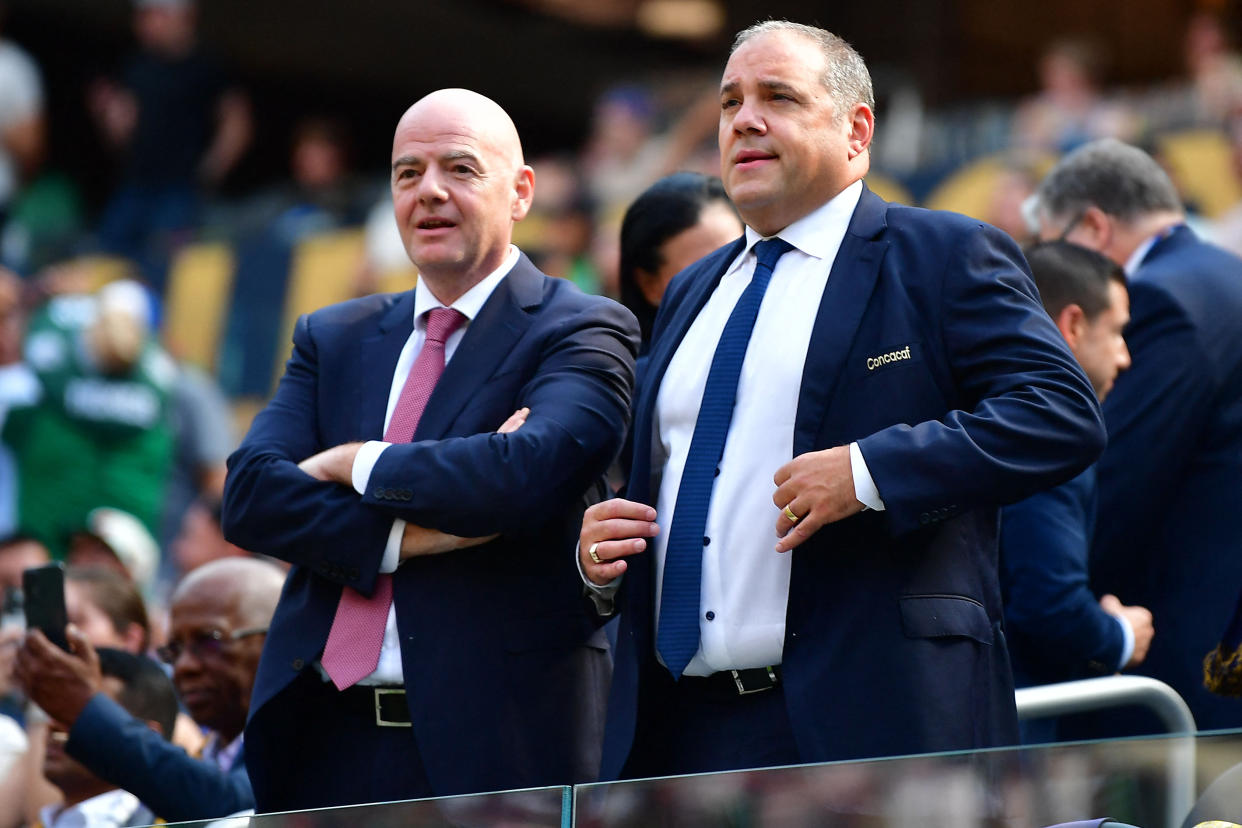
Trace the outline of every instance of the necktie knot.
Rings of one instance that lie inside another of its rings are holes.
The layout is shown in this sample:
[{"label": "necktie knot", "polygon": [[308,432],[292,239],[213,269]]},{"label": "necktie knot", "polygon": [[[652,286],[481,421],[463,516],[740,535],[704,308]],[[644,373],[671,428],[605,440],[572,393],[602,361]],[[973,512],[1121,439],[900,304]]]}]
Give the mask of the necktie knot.
[{"label": "necktie knot", "polygon": [[454,309],[443,307],[435,307],[428,312],[426,328],[426,341],[444,344],[449,336],[466,321],[465,315]]},{"label": "necktie knot", "polygon": [[764,268],[772,270],[781,256],[793,248],[792,244],[782,238],[773,238],[759,241],[754,248],[758,261],[755,269]]}]

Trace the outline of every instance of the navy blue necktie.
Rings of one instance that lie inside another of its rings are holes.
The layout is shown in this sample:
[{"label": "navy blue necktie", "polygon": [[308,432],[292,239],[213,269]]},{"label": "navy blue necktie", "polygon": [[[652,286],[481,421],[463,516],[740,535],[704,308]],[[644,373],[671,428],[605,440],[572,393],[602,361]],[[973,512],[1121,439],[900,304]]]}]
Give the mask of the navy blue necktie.
[{"label": "navy blue necktie", "polygon": [[713,485],[734,410],[739,377],[755,321],[777,260],[793,246],[780,238],[761,241],[754,247],[758,260],[753,275],[726,322],[712,360],[677,495],[664,564],[661,603],[658,625],[657,648],[664,663],[675,678],[679,678],[699,647],[700,634],[699,619],[702,560],[704,538]]}]

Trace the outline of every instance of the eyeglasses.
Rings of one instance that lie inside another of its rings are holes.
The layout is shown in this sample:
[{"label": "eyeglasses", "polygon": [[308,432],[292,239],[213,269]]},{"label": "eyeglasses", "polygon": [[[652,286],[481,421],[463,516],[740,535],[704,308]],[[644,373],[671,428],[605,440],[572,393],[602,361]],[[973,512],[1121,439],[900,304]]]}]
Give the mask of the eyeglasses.
[{"label": "eyeglasses", "polygon": [[1077,212],[1070,221],[1066,224],[1056,240],[1059,242],[1065,242],[1068,236],[1082,221],[1086,215],[1087,211],[1086,206]]},{"label": "eyeglasses", "polygon": [[190,634],[187,641],[174,640],[156,649],[156,653],[160,660],[171,665],[175,663],[183,652],[188,650],[195,658],[202,659],[219,658],[224,652],[228,644],[240,639],[268,632],[268,627],[259,627],[245,628],[226,633],[220,630],[198,631]]}]

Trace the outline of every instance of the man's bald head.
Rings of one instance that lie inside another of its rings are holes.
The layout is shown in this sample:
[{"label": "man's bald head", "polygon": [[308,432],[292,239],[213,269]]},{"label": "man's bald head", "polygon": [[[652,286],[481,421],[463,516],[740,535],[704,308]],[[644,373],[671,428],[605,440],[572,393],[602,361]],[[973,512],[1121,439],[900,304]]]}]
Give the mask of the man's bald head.
[{"label": "man's bald head", "polygon": [[218,604],[222,612],[232,616],[235,627],[265,626],[271,622],[285,579],[285,573],[273,564],[254,558],[237,557],[213,561],[194,570],[185,577],[174,592],[171,603],[175,615],[178,603],[206,601]]},{"label": "man's bald head", "polygon": [[467,89],[444,89],[426,95],[407,110],[398,123],[393,140],[391,182],[395,216],[405,249],[420,271],[420,278],[441,303],[449,306],[463,294],[502,266],[509,253],[514,222],[524,219],[533,198],[534,172],[523,163],[521,144],[512,120],[496,102]]},{"label": "man's bald head", "polygon": [[516,169],[525,164],[520,139],[515,125],[506,111],[493,100],[479,93],[463,88],[446,88],[429,93],[409,107],[399,121],[396,130],[397,136],[410,125],[432,119],[438,122],[458,122],[470,125],[471,129],[484,139]]}]

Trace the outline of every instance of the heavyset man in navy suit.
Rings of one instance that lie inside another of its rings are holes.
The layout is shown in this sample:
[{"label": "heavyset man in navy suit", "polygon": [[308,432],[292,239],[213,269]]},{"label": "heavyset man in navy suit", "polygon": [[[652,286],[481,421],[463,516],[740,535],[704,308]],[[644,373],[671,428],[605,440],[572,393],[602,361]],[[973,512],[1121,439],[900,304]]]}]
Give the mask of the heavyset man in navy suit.
[{"label": "heavyset man in navy suit", "polygon": [[1242,490],[1242,259],[1197,238],[1186,222],[1175,187],[1156,161],[1139,149],[1110,139],[1089,144],[1063,158],[1036,190],[1041,237],[1061,237],[1103,253],[1128,272],[1132,320],[1126,332],[1133,366],[1119,377],[1103,408],[1109,443],[1098,465],[1099,509],[1090,565],[1093,590],[1114,593],[1124,602],[1149,607],[1157,631],[1146,661],[1133,671],[1169,682],[1187,701],[1201,729],[1242,726],[1242,705],[1212,694],[1203,685],[1203,657],[1215,647],[1233,612],[1242,575],[1238,513]]},{"label": "heavyset man in navy suit", "polygon": [[[572,552],[587,492],[620,450],[628,419],[638,325],[628,310],[540,273],[510,242],[513,225],[529,210],[535,184],[511,120],[494,102],[467,90],[439,90],[416,103],[401,117],[392,146],[392,187],[398,228],[421,277],[415,291],[370,297],[323,309],[299,320],[285,377],[229,464],[223,523],[230,541],[294,563],[260,663],[247,731],[248,762],[260,811],[580,782],[596,775],[609,662],[574,566]],[[389,607],[360,682],[342,678],[332,644],[351,605]],[[407,443],[390,435],[422,377],[434,342],[442,371]],[[456,332],[431,332],[446,316],[455,319]]]},{"label": "heavyset man in navy suit", "polygon": [[[1093,465],[1070,481],[1002,509],[1001,530],[1001,583],[1015,684],[1022,687],[1110,674],[1143,662],[1153,636],[1151,612],[1142,606],[1124,606],[1114,594],[1097,597],[1089,590],[1089,550],[1094,533],[1097,497],[1096,470]],[[1102,254],[1061,240],[1034,245],[1026,254],[1041,300],[1103,402],[1117,377],[1131,362],[1122,332],[1129,319],[1129,303],[1124,270]],[[1023,722],[1022,735],[1026,743],[1053,741],[1057,735],[1056,719],[1049,717]]]},{"label": "heavyset man in navy suit", "polygon": [[[579,563],[598,607],[620,606],[621,623],[604,749],[604,777],[687,772],[989,746],[1017,742],[1017,725],[997,576],[998,506],[1069,479],[1094,460],[1104,442],[1096,396],[1038,301],[1021,252],[1003,233],[965,217],[886,204],[863,186],[874,123],[870,78],[861,59],[844,41],[819,29],[771,20],[740,33],[722,77],[720,135],[723,181],[747,226],[745,237],[700,261],[674,279],[661,307],[634,415],[634,461],[627,497],[591,506],[580,533]],[[768,278],[748,343],[734,338],[739,309]],[[718,436],[720,397],[732,411],[723,445],[705,453],[696,447],[702,433]],[[717,393],[727,369],[736,372],[736,387]],[[686,606],[693,626],[685,645]],[[697,523],[678,528],[686,511]]]}]

